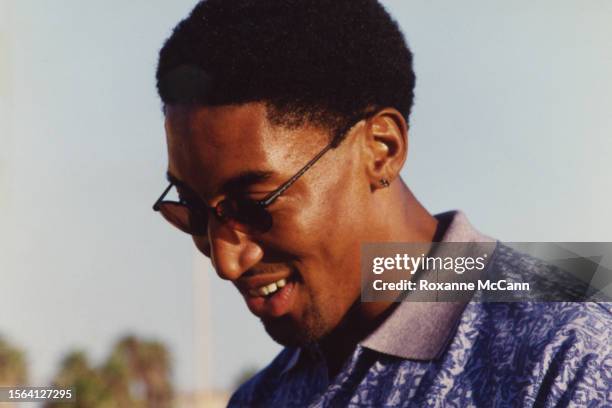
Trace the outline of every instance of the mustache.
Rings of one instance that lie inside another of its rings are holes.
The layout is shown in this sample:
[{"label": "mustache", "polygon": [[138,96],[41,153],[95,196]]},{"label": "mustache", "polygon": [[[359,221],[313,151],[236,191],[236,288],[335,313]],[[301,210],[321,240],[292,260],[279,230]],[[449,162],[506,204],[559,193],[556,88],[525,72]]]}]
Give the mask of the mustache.
[{"label": "mustache", "polygon": [[243,275],[245,277],[249,277],[261,275],[274,274],[285,272],[289,271],[291,275],[296,274],[298,271],[295,266],[284,263],[282,264],[266,264],[258,265],[246,271]]},{"label": "mustache", "polygon": [[244,276],[252,276],[285,272],[288,270],[293,274],[299,272],[295,264],[296,258],[283,252],[277,251],[272,248],[266,248],[264,251],[264,255],[258,264],[254,266],[245,272]]}]

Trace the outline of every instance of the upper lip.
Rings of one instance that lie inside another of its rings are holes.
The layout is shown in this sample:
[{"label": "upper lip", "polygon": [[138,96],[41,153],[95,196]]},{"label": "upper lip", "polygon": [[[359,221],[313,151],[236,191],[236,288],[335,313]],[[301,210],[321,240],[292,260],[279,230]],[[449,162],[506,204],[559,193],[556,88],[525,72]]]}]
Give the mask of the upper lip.
[{"label": "upper lip", "polygon": [[282,279],[287,279],[293,274],[290,272],[280,272],[276,273],[267,273],[257,274],[250,276],[239,278],[236,284],[239,290],[244,293],[247,293],[252,290],[256,290],[261,287],[269,285],[277,282]]}]

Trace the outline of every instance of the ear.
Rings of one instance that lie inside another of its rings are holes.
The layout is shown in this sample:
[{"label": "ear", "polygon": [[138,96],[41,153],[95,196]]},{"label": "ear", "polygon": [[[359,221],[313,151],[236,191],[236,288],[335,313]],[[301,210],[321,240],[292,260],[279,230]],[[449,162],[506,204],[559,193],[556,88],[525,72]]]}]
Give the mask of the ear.
[{"label": "ear", "polygon": [[363,146],[365,150],[366,167],[367,175],[370,180],[370,185],[372,190],[385,187],[380,180],[386,180],[390,183],[397,178],[407,156],[408,144],[407,131],[408,133],[408,127],[402,114],[395,109],[391,108],[386,108],[367,120],[365,128],[365,143]]}]

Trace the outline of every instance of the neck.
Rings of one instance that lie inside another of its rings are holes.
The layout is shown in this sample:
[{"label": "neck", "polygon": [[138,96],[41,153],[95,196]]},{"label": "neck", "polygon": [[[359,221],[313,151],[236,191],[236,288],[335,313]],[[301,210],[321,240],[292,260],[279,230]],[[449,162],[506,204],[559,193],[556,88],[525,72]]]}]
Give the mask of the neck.
[{"label": "neck", "polygon": [[398,303],[386,303],[378,302],[380,310],[377,314],[368,319],[363,319],[359,299],[353,306],[342,321],[332,332],[319,342],[320,348],[326,361],[328,372],[328,377],[331,381],[340,371],[343,365],[348,359],[354,351],[358,343],[362,341],[380,325],[394,310]]},{"label": "neck", "polygon": [[[381,191],[381,197],[376,204],[377,213],[381,215],[377,221],[376,233],[367,239],[374,242],[432,242],[436,234],[438,222],[418,201],[401,179],[385,190]],[[329,378],[335,377],[348,357],[352,354],[357,344],[375,330],[393,311],[398,304],[394,302],[372,302],[362,303],[358,298],[339,325],[319,343],[327,362]]]}]

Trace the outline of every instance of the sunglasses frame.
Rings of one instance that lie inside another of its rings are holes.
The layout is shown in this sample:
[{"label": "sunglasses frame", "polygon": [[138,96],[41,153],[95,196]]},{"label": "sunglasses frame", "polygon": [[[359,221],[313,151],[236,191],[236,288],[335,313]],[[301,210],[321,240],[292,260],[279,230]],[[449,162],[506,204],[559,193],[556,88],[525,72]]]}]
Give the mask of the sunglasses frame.
[{"label": "sunglasses frame", "polygon": [[[260,200],[250,200],[254,205],[264,209],[272,204],[276,200],[323,156],[327,152],[333,147],[335,147],[335,143],[332,142],[327,145],[312,159],[293,176],[276,189]],[[162,204],[166,203],[176,205],[180,205],[186,207],[188,211],[198,211],[202,213],[205,211],[214,214],[220,222],[227,222],[226,218],[223,216],[222,205],[226,200],[222,200],[214,207],[208,206],[202,203],[198,208],[192,208],[194,206],[183,201],[178,201],[164,200],[165,196],[169,193],[170,189],[175,185],[172,181],[170,183],[153,205],[153,210],[157,212],[162,212],[161,208]],[[229,218],[238,224],[248,226],[250,224],[237,221],[232,217]],[[181,228],[182,231],[188,232]]]},{"label": "sunglasses frame", "polygon": [[[337,133],[336,137],[328,144],[293,176],[273,191],[260,200],[251,200],[245,199],[245,201],[251,201],[253,206],[258,206],[267,213],[270,218],[269,226],[259,233],[267,232],[272,226],[272,215],[264,209],[269,206],[289,188],[327,152],[331,149],[337,147],[345,137],[358,122],[358,119],[366,119],[375,115],[376,109],[371,112],[359,115],[348,126]],[[165,203],[184,206],[187,210],[192,212],[196,211],[201,214],[206,212],[211,213],[221,222],[225,224],[232,224],[232,228],[244,231],[251,231],[248,227],[253,228],[255,226],[238,221],[234,218],[229,219],[223,215],[223,203],[230,200],[221,200],[214,208],[203,203],[196,208],[184,201],[178,201],[163,200],[175,183],[171,180],[170,183],[153,205],[153,210],[157,212],[161,212],[165,219],[181,230],[191,235],[198,235],[180,227],[168,219],[161,210],[161,206]],[[239,227],[244,225],[244,228]]]}]

